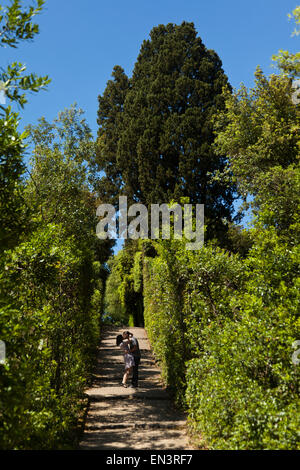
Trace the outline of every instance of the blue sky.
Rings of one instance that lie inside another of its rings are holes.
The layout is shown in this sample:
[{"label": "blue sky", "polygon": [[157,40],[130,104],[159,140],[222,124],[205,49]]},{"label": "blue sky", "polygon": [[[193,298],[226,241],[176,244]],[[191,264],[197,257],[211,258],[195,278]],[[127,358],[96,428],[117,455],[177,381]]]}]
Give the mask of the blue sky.
[{"label": "blue sky", "polygon": [[222,60],[224,69],[233,87],[238,87],[242,81],[248,86],[253,85],[253,73],[259,63],[266,73],[271,73],[271,56],[281,48],[296,51],[298,39],[290,37],[294,25],[287,19],[287,13],[292,11],[298,3],[290,0],[253,0],[249,2],[242,0],[160,0],[142,1],[132,0],[111,2],[100,0],[47,0],[44,10],[37,18],[40,28],[40,33],[32,43],[23,44],[16,50],[9,49],[1,51],[2,56],[1,65],[4,66],[12,60],[19,60],[27,64],[28,70],[43,75],[48,74],[52,80],[47,92],[31,95],[22,116],[21,126],[31,123],[35,123],[41,115],[52,121],[59,111],[75,102],[85,111],[87,120],[94,133],[96,133],[97,96],[102,93],[114,65],[121,65],[130,76],[142,42],[147,37],[153,26],[170,22],[179,24],[184,20],[194,22],[199,35],[207,47],[216,50]]},{"label": "blue sky", "polygon": [[29,96],[29,102],[21,113],[22,118],[20,128],[30,123],[34,124],[40,116],[44,116],[50,121],[55,118],[58,112],[76,102],[84,110],[87,121],[96,136],[97,128],[97,96],[103,92],[115,64],[121,65],[130,76],[142,42],[154,26],[171,22],[179,24],[183,21],[192,21],[207,48],[216,50],[222,61],[224,69],[233,87],[238,87],[242,81],[248,86],[252,86],[255,68],[259,64],[267,74],[271,73],[271,56],[281,48],[296,52],[299,39],[290,37],[294,26],[287,16],[297,5],[296,1],[286,0],[254,0],[247,2],[243,0],[155,0],[148,1],[132,0],[111,2],[100,0],[47,0],[43,13],[37,17],[41,32],[32,43],[23,44],[16,50],[11,49],[1,50],[3,67],[13,60],[23,61],[27,66],[29,71],[42,75],[48,75],[52,80],[47,92],[42,92]]}]

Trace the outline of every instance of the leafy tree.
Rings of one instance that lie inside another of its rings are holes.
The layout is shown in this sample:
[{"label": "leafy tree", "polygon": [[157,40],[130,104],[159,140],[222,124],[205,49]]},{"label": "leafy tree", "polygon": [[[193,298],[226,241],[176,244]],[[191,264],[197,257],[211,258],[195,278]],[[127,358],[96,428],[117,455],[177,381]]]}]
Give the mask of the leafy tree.
[{"label": "leafy tree", "polygon": [[226,92],[226,112],[222,112],[216,118],[215,128],[217,133],[216,143],[221,154],[228,154],[230,170],[242,196],[246,199],[247,195],[254,196],[253,206],[262,209],[272,204],[274,211],[273,219],[268,222],[277,225],[279,230],[283,230],[295,222],[299,205],[299,107],[291,100],[294,91],[290,79],[283,75],[272,75],[268,80],[259,67],[255,75],[256,79],[255,87],[249,91],[243,86],[239,91],[232,95]]},{"label": "leafy tree", "polygon": [[229,225],[226,239],[225,244],[225,248],[232,253],[238,253],[245,258],[253,244],[253,242],[250,231],[237,224],[231,223]]},{"label": "leafy tree", "polygon": [[59,114],[52,124],[48,123],[45,118],[41,118],[37,126],[29,125],[27,129],[34,147],[31,163],[30,177],[25,188],[25,201],[31,210],[33,227],[50,223],[63,224],[66,235],[75,235],[78,243],[94,249],[96,258],[103,263],[111,253],[113,240],[100,240],[95,236],[97,199],[91,191],[88,182],[88,171],[87,162],[94,151],[95,147],[90,128],[82,117],[83,111],[74,105]]},{"label": "leafy tree", "polygon": [[[23,205],[21,179],[24,169],[22,158],[25,146],[24,139],[26,135],[18,133],[19,114],[12,111],[11,106],[0,105],[0,228],[0,245],[2,250],[15,244],[19,234],[24,228],[25,209]],[[37,0],[36,7],[22,8],[20,0],[15,0],[6,8],[0,5],[0,47],[16,47],[20,42],[32,40],[39,31],[38,25],[32,22],[33,17],[41,11],[45,0]],[[31,91],[36,92],[50,83],[48,77],[39,77],[35,74],[24,75],[26,68],[23,64],[15,62],[0,71],[0,89],[7,99],[23,107],[27,101],[26,92]]]},{"label": "leafy tree", "polygon": [[[31,41],[39,32],[39,25],[32,22],[33,18],[42,11],[45,0],[36,0],[36,6],[22,7],[22,2],[19,0],[13,0],[10,6],[6,7],[0,6],[0,25],[1,29],[0,36],[0,46],[16,48],[21,41]],[[8,65],[6,70],[2,69],[0,75],[1,88],[5,93],[7,98],[23,107],[27,103],[26,91],[37,92],[51,82],[49,81],[48,76],[40,77],[34,74],[25,75],[26,66],[21,63],[15,62]],[[0,109],[3,113],[3,107],[1,104]]]},{"label": "leafy tree", "polygon": [[[275,226],[280,233],[293,237],[297,234],[291,227],[297,228],[297,221],[300,203],[299,133],[300,117],[299,111],[298,84],[292,80],[299,75],[299,54],[291,54],[287,51],[281,51],[279,55],[273,57],[277,62],[280,74],[273,74],[267,78],[258,66],[255,75],[255,87],[249,90],[244,86],[233,94],[224,91],[226,106],[226,110],[215,117],[216,145],[219,152],[228,156],[229,164],[227,168],[237,186],[240,193],[245,200],[249,195],[255,197],[252,206],[255,210],[255,215],[260,210],[260,222],[264,216],[266,226]],[[289,17],[294,19],[298,28],[300,20],[300,7],[297,7]],[[299,29],[295,29],[294,35],[299,35]]]},{"label": "leafy tree", "polygon": [[150,39],[143,42],[131,79],[128,79],[120,67],[115,67],[112,80],[99,100],[98,121],[99,125],[98,140],[98,151],[95,163],[97,170],[106,172],[101,178],[98,187],[100,198],[115,203],[118,191],[132,199],[146,204],[178,200],[182,196],[190,197],[190,203],[205,203],[206,217],[210,222],[210,229],[222,226],[222,218],[231,218],[234,187],[229,187],[221,181],[212,181],[211,176],[218,170],[222,172],[226,162],[224,157],[216,154],[213,148],[214,135],[210,119],[225,106],[221,88],[229,86],[219,58],[213,50],[208,50],[197,35],[193,23],[184,22],[180,25],[169,24],[153,28],[150,34]]},{"label": "leafy tree", "polygon": [[[284,73],[292,78],[299,77],[300,71],[300,53],[298,52],[294,54],[288,51],[284,50],[280,50],[277,55],[273,55],[272,60],[276,63],[278,68]],[[298,36],[300,33],[299,24],[300,26],[300,6],[298,6],[293,10],[292,14],[289,14],[289,19],[294,19],[296,26],[292,34],[294,36]]]},{"label": "leafy tree", "polygon": [[[97,121],[99,125],[97,145],[95,159],[91,162],[94,169],[93,177],[92,179],[97,189],[102,200],[117,205],[120,189],[123,184],[122,173],[117,163],[118,134],[122,125],[123,119],[123,111],[126,94],[129,88],[129,80],[121,67],[115,66],[112,74],[113,80],[108,81],[106,88],[102,96],[98,97],[99,104],[98,117]],[[97,171],[104,171],[105,175],[100,179]]]}]

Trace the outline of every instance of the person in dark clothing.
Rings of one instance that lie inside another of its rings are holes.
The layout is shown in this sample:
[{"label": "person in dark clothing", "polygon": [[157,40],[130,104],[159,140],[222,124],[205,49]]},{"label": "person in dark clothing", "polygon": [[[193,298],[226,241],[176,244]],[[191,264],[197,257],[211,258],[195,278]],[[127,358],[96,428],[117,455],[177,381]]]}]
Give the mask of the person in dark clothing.
[{"label": "person in dark clothing", "polygon": [[133,334],[128,331],[125,331],[122,335],[124,339],[128,339],[130,342],[131,347],[130,348],[130,352],[134,357],[134,364],[132,372],[132,386],[135,388],[139,387],[138,386],[138,368],[140,363],[141,355],[138,341],[133,335]]}]

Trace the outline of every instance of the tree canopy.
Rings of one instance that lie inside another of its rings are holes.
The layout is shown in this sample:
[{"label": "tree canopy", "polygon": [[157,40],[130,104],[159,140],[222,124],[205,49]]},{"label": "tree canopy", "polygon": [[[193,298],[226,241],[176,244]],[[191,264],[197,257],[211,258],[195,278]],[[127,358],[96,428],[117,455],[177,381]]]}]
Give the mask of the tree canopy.
[{"label": "tree canopy", "polygon": [[207,49],[198,36],[193,23],[184,22],[180,25],[168,24],[153,28],[148,39],[143,42],[131,79],[127,77],[122,68],[118,66],[113,69],[113,79],[109,81],[103,95],[99,97],[98,124],[98,151],[94,164],[97,171],[103,171],[97,186],[101,200],[116,203],[116,197],[121,192],[132,200],[148,204],[178,200],[182,197],[189,197],[191,203],[204,203],[207,219],[217,227],[223,218],[231,219],[234,186],[229,187],[221,181],[212,180],[211,176],[217,171],[223,172],[227,158],[216,153],[213,147],[214,135],[211,120],[212,116],[224,108],[223,87],[230,88],[219,57],[215,51]]},{"label": "tree canopy", "polygon": [[[13,246],[23,228],[24,212],[22,215],[21,177],[24,171],[23,157],[26,133],[18,133],[19,114],[12,110],[11,104],[17,104],[23,108],[27,101],[26,92],[37,92],[46,86],[51,81],[46,77],[40,77],[35,74],[25,75],[26,66],[20,62],[15,62],[0,70],[0,89],[10,105],[0,104],[0,234],[0,250]],[[32,40],[39,33],[39,26],[32,21],[35,15],[41,12],[45,0],[37,0],[36,6],[24,7],[19,0],[15,0],[7,7],[0,6],[0,47],[11,47],[16,48],[20,42]]]}]

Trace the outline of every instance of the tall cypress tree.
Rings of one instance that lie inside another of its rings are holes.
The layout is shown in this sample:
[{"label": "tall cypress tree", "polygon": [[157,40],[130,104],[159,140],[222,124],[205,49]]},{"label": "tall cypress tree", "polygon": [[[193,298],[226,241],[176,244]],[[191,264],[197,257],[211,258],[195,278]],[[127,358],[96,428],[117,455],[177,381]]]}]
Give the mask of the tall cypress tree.
[{"label": "tall cypress tree", "polygon": [[108,202],[113,204],[117,204],[120,190],[123,184],[122,171],[117,162],[118,135],[121,133],[123,117],[125,96],[129,88],[129,80],[124,71],[120,66],[115,66],[112,75],[113,79],[108,81],[106,88],[102,96],[98,97],[99,106],[97,123],[99,124],[98,136],[96,150],[95,160],[93,165],[97,175],[98,171],[104,171],[103,175],[100,179],[96,177],[96,183],[101,202]]},{"label": "tall cypress tree", "polygon": [[144,41],[134,68],[132,77],[129,81],[120,67],[114,69],[114,81],[109,81],[103,96],[99,98],[98,122],[100,126],[97,160],[98,168],[107,174],[100,180],[99,189],[101,199],[113,202],[118,191],[134,200],[145,204],[167,202],[173,199],[178,200],[182,196],[190,197],[190,203],[204,203],[206,217],[212,231],[216,230],[224,217],[230,219],[233,199],[233,188],[228,188],[222,183],[212,182],[211,177],[217,170],[222,171],[225,165],[225,158],[216,154],[213,147],[214,137],[211,121],[212,116],[224,107],[222,88],[229,85],[220,60],[215,52],[206,48],[197,34],[193,23],[184,22],[180,25],[168,24],[153,28],[150,34],[150,39]]}]

